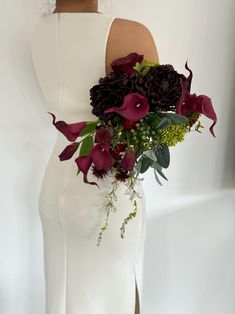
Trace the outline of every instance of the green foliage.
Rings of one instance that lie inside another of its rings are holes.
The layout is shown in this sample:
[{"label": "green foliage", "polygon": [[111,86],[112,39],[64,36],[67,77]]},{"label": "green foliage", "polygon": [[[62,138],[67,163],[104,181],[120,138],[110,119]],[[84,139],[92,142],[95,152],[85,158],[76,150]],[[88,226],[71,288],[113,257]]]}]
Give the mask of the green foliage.
[{"label": "green foliage", "polygon": [[159,116],[155,113],[149,113],[145,118],[146,120],[150,125],[153,129],[157,128],[161,120]]},{"label": "green foliage", "polygon": [[189,120],[187,117],[180,115],[179,115],[175,113],[165,113],[159,112],[158,114],[161,118],[161,120],[158,126],[159,129],[165,129],[169,127],[170,125],[187,124]]},{"label": "green foliage", "polygon": [[164,142],[164,144],[156,146],[155,150],[154,148],[154,152],[155,152],[158,164],[164,168],[168,168],[170,163],[170,154],[168,146]]},{"label": "green foliage", "polygon": [[143,155],[147,156],[150,160],[157,161],[156,155],[155,154],[153,150],[147,150],[143,152]]},{"label": "green foliage", "polygon": [[162,186],[162,184],[158,177],[155,167],[154,170],[154,175],[156,180],[158,184]]},{"label": "green foliage", "polygon": [[157,114],[161,117],[166,117],[172,121],[172,123],[177,124],[187,123],[190,120],[185,116],[174,113],[169,112],[165,113],[162,112]]},{"label": "green foliage", "polygon": [[134,67],[132,68],[136,70],[137,77],[138,76],[142,76],[146,75],[151,67],[155,66],[159,66],[159,63],[154,61],[150,61],[144,60],[140,63],[138,61]]},{"label": "green foliage", "polygon": [[142,162],[140,172],[142,173],[146,172],[151,165],[152,164],[152,160],[147,157],[143,157],[142,160]]},{"label": "green foliage", "polygon": [[82,142],[79,154],[79,156],[85,156],[89,154],[91,149],[92,148],[94,143],[93,136],[87,136]]},{"label": "green foliage", "polygon": [[142,162],[143,158],[142,157],[140,158],[139,159],[136,164],[135,166],[136,178],[138,176],[141,170]]},{"label": "green foliage", "polygon": [[162,129],[164,129],[170,126],[171,124],[172,126],[172,120],[167,117],[163,117],[160,122],[158,126],[157,127],[157,128]]},{"label": "green foliage", "polygon": [[168,180],[162,171],[162,168],[166,168],[169,166],[170,162],[170,154],[168,146],[165,144],[161,145],[158,145],[151,149],[143,151],[140,158],[139,158],[135,167],[136,177],[141,173],[142,173],[146,172],[151,166],[155,171],[155,178],[157,182],[161,185],[162,185],[158,177],[157,173],[166,180]]},{"label": "green foliage", "polygon": [[155,162],[157,161],[153,162],[152,166],[155,170],[156,169],[157,172],[166,180],[168,180],[164,174],[163,174],[161,165],[157,162]]},{"label": "green foliage", "polygon": [[141,156],[144,150],[144,148],[145,147],[142,146],[138,147],[138,148],[135,154],[137,160],[140,156]]},{"label": "green foliage", "polygon": [[98,120],[96,121],[91,121],[87,122],[86,126],[82,129],[79,136],[83,136],[88,134],[94,131],[98,122]]}]

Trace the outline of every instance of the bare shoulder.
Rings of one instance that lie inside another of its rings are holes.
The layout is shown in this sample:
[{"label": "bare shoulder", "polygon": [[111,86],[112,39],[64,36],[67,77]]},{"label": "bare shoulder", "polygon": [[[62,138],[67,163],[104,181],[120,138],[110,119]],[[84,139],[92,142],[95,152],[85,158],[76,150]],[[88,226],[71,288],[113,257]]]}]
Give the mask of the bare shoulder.
[{"label": "bare shoulder", "polygon": [[119,18],[115,18],[112,24],[107,45],[107,68],[108,74],[111,70],[111,65],[112,60],[122,57],[132,52],[135,52],[139,54],[143,54],[145,60],[159,61],[157,49],[153,36],[150,30],[143,24],[137,21]]}]

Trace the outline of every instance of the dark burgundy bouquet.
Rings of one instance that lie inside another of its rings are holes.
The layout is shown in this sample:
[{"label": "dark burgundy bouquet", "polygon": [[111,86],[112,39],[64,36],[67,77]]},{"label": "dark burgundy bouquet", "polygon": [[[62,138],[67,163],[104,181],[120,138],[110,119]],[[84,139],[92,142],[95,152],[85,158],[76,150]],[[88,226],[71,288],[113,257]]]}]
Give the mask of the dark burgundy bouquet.
[{"label": "dark burgundy bouquet", "polygon": [[[198,118],[203,115],[214,121],[209,129],[211,133],[215,138],[213,129],[217,119],[211,100],[208,96],[191,94],[191,83],[193,75],[186,62],[185,67],[189,73],[188,77],[178,73],[171,64],[160,65],[159,63],[143,59],[143,56],[133,52],[126,56],[113,61],[111,65],[113,70],[109,75],[99,79],[99,83],[90,89],[91,111],[98,118],[93,121],[84,121],[68,124],[64,121],[56,121],[55,115],[49,112],[53,117],[53,125],[72,143],[65,147],[59,156],[61,162],[70,159],[80,147],[79,153],[75,160],[78,168],[77,176],[82,171],[84,182],[99,187],[98,182],[88,180],[88,172],[91,168],[91,174],[99,179],[111,178],[111,192],[107,195],[105,204],[106,218],[98,238],[98,246],[100,243],[103,231],[107,228],[110,210],[116,210],[114,203],[117,198],[116,191],[120,183],[126,184],[127,192],[130,196],[134,209],[124,220],[120,229],[122,238],[124,237],[125,225],[136,215],[137,207],[136,197],[140,197],[135,188],[136,182],[144,179],[138,177],[152,167],[157,183],[162,185],[159,176],[167,180],[162,170],[170,165],[170,155],[169,148],[184,140],[185,135],[192,131],[201,133],[200,128],[204,128]],[[78,136],[81,140],[77,141]]]}]

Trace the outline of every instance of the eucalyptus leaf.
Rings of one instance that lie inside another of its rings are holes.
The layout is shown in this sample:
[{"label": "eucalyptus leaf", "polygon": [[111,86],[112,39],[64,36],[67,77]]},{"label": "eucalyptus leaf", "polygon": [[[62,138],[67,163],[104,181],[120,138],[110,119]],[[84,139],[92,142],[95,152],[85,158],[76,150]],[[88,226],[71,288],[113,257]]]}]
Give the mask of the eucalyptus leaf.
[{"label": "eucalyptus leaf", "polygon": [[158,113],[149,113],[147,117],[147,121],[152,125],[155,127],[157,127],[160,122],[161,119],[160,118],[157,114]]},{"label": "eucalyptus leaf", "polygon": [[168,180],[165,175],[164,175],[162,171],[162,167],[157,163],[159,162],[154,162],[152,165],[156,170],[159,174],[160,175],[166,180],[168,181]]},{"label": "eucalyptus leaf", "polygon": [[87,136],[82,142],[79,154],[79,156],[85,156],[89,154],[94,142],[93,141],[93,137],[91,136]]},{"label": "eucalyptus leaf", "polygon": [[158,128],[163,129],[169,127],[172,123],[171,119],[167,118],[168,117],[163,117],[157,127]]},{"label": "eucalyptus leaf", "polygon": [[168,168],[168,167],[170,163],[170,153],[169,148],[165,143],[160,145],[159,144],[155,150],[155,154],[158,162],[163,168]]},{"label": "eucalyptus leaf", "polygon": [[142,173],[146,172],[151,165],[152,164],[152,160],[146,157],[143,157],[142,161],[141,168],[140,172]]},{"label": "eucalyptus leaf", "polygon": [[142,162],[143,158],[140,158],[137,162],[136,166],[135,164],[136,176],[138,176],[138,174],[139,174],[141,170]]},{"label": "eucalyptus leaf", "polygon": [[162,186],[162,184],[158,177],[155,167],[154,169],[154,175],[157,182]]},{"label": "eucalyptus leaf", "polygon": [[143,152],[143,155],[147,156],[148,158],[154,161],[157,161],[156,155],[155,155],[154,151],[150,150],[147,150]]},{"label": "eucalyptus leaf", "polygon": [[174,113],[166,112],[168,113],[158,113],[163,117],[162,121],[165,118],[169,119],[173,122],[171,123],[178,124],[183,124],[188,122],[190,120],[185,116]]},{"label": "eucalyptus leaf", "polygon": [[92,122],[88,122],[86,125],[81,131],[79,135],[79,136],[83,136],[88,134],[95,130],[96,126],[98,121],[93,122],[92,120]]}]

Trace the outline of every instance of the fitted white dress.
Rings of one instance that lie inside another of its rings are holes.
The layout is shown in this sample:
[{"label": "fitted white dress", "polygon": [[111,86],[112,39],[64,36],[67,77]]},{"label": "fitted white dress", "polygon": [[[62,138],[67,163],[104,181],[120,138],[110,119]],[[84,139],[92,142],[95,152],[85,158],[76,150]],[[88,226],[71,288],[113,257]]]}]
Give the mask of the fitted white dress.
[{"label": "fitted white dress", "polygon": [[[61,162],[58,156],[69,143],[62,133],[56,130],[52,123],[52,117],[47,112],[55,113],[57,120],[63,120],[69,123],[81,121],[97,120],[91,112],[89,89],[98,82],[98,78],[106,76],[105,69],[106,46],[110,30],[114,17],[108,14],[75,12],[77,13],[57,13],[42,17],[34,27],[31,37],[31,45],[32,59],[36,77],[46,103],[45,112],[48,116],[48,121],[57,133],[57,138],[47,165],[42,182],[39,199],[39,212],[43,231],[46,292],[46,314],[134,314],[136,294],[139,284],[136,274],[136,263],[143,247],[143,240],[145,228],[145,205],[143,189],[140,181],[137,186],[137,190],[143,198],[137,198],[138,209],[136,216],[127,224],[124,240],[120,236],[120,228],[123,221],[133,209],[129,196],[125,194],[126,186],[122,182],[117,192],[118,199],[116,203],[117,211],[110,213],[108,229],[104,232],[100,246],[96,246],[99,232],[105,221],[104,207],[104,197],[110,190],[110,184],[101,180],[96,181],[100,187],[84,183],[82,172],[77,176],[76,154],[69,160]],[[96,180],[89,169],[88,180]],[[139,293],[140,312],[141,314],[141,294]]]}]

